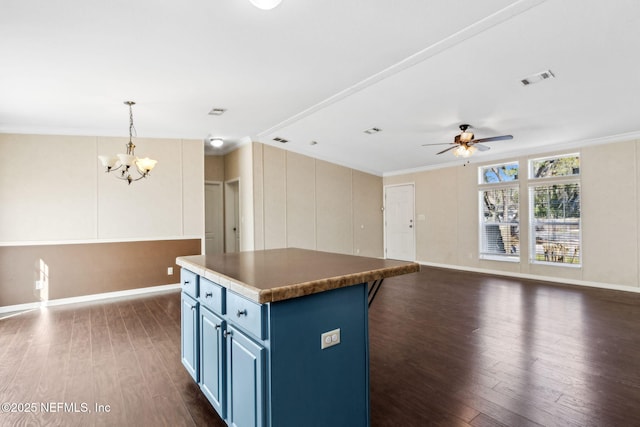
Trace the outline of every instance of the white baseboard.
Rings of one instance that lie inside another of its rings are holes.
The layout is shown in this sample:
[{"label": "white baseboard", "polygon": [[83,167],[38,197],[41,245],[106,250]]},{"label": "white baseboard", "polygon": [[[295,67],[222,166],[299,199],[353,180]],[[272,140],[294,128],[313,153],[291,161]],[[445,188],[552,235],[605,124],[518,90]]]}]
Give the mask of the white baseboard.
[{"label": "white baseboard", "polygon": [[5,313],[32,310],[44,307],[94,301],[112,298],[122,297],[160,292],[182,288],[178,282],[177,284],[173,284],[156,286],[140,288],[96,294],[74,297],[64,298],[46,301],[22,304],[0,307],[0,314]]},{"label": "white baseboard", "polygon": [[463,266],[435,263],[420,261],[415,262],[425,266],[473,272],[487,274],[533,280],[569,285],[573,285],[605,289],[640,293],[640,287],[613,284],[580,280],[575,279],[561,278],[523,273],[512,272]]}]

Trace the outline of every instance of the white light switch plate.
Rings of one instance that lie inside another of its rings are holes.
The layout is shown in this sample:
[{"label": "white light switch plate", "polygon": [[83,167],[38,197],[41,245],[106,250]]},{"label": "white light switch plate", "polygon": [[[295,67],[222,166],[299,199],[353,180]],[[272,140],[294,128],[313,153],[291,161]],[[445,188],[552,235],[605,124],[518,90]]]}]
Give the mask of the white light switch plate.
[{"label": "white light switch plate", "polygon": [[336,345],[340,343],[340,329],[338,328],[321,334],[321,349],[323,349]]}]

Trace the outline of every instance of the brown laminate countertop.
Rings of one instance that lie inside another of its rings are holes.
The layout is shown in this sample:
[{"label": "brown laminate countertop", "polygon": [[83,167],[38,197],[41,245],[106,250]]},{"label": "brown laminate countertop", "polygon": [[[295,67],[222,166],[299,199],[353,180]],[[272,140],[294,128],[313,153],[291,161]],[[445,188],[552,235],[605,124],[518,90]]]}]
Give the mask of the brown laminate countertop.
[{"label": "brown laminate countertop", "polygon": [[210,255],[199,255],[178,257],[176,263],[182,267],[221,285],[258,303],[275,302],[394,276],[420,271],[419,263],[398,261],[291,248]]}]

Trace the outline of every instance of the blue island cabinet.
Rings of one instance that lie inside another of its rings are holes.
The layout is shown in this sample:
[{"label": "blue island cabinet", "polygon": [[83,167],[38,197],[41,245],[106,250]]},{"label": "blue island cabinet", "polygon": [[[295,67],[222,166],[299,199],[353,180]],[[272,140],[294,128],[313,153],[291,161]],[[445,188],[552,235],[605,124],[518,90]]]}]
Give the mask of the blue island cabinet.
[{"label": "blue island cabinet", "polygon": [[[228,425],[238,427],[369,426],[369,376],[367,298],[367,284],[349,286],[285,300],[260,304],[182,268],[183,292],[183,312],[182,337],[183,363],[191,374],[191,366],[197,366],[194,378],[213,407]],[[323,349],[322,338],[324,333],[339,330],[339,343],[334,336],[334,344]],[[196,300],[189,296],[190,284],[185,284],[184,280],[199,283],[195,288]],[[196,312],[199,320],[193,327],[190,312]],[[190,352],[195,348],[198,360],[194,362]]]},{"label": "blue island cabinet", "polygon": [[225,344],[222,332],[224,328],[224,320],[208,309],[203,305],[200,310],[200,379],[199,383],[202,391],[217,412],[224,418],[226,413],[225,385],[224,360],[224,348]]},{"label": "blue island cabinet", "polygon": [[183,332],[181,345],[182,355],[182,362],[185,367],[194,380],[198,382],[198,358],[199,354],[198,347],[199,343],[197,338],[198,326],[198,304],[194,299],[183,293],[182,298],[182,319],[181,323]]},{"label": "blue island cabinet", "polygon": [[252,426],[261,427],[265,425],[265,411],[266,407],[265,392],[266,379],[265,374],[265,348],[250,339],[237,329],[229,325],[226,332],[227,338],[227,364],[228,398],[229,396],[227,423],[232,426]]}]

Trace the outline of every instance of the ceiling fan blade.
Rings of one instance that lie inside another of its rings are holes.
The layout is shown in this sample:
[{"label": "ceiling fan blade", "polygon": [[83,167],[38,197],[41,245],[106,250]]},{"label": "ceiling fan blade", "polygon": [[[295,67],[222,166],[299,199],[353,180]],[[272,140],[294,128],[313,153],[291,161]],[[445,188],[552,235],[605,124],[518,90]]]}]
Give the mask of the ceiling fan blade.
[{"label": "ceiling fan blade", "polygon": [[485,152],[483,151],[487,151],[491,148],[485,145],[474,143],[471,145],[477,148],[480,151]]},{"label": "ceiling fan blade", "polygon": [[431,144],[422,144],[422,146],[429,146],[444,145],[455,144],[453,143],[433,143]]},{"label": "ceiling fan blade", "polygon": [[484,142],[498,141],[503,140],[509,140],[513,139],[513,135],[505,135],[501,136],[492,137],[477,139],[472,141],[475,145],[475,143]]},{"label": "ceiling fan blade", "polygon": [[459,144],[453,144],[453,146],[446,149],[435,154],[437,155],[442,154],[459,146],[457,145]]}]

